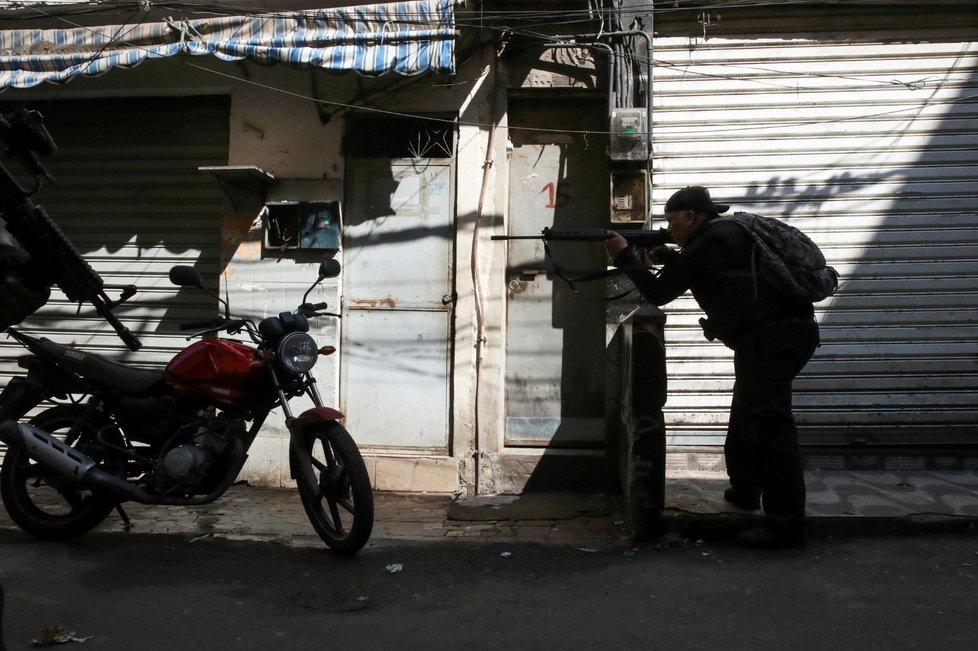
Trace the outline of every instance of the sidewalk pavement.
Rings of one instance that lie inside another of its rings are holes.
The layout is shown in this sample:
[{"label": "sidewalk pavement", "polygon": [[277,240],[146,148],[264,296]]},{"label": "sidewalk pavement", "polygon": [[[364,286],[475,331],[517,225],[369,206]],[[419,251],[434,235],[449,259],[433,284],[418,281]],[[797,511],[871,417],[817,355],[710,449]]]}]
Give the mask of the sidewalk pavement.
[{"label": "sidewalk pavement", "polygon": [[[578,546],[596,549],[626,546],[634,543],[620,497],[577,493],[530,493],[519,495],[456,497],[451,495],[379,492],[375,494],[375,523],[368,547],[407,542],[438,541],[498,543],[522,542]],[[810,537],[862,534],[874,532],[978,531],[978,471],[906,471],[860,472],[832,470],[806,472]],[[235,485],[216,503],[198,507],[149,506],[130,503],[123,505],[132,522],[129,533],[176,534],[195,540],[208,537],[272,542],[300,547],[323,546],[308,522],[295,489]],[[727,479],[715,473],[667,477],[664,522],[667,536],[725,539],[762,516],[758,513],[740,510],[721,499]],[[122,520],[114,513],[96,531],[124,532]],[[0,528],[15,527],[4,510],[0,508]]]}]

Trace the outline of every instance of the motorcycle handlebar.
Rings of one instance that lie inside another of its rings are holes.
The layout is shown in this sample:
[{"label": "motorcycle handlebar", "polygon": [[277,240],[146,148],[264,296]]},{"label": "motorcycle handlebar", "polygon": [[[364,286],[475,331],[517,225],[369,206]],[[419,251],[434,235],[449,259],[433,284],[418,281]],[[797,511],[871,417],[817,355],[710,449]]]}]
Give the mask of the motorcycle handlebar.
[{"label": "motorcycle handlebar", "polygon": [[227,321],[222,327],[229,332],[235,332],[248,325],[250,321],[246,319],[233,319]]},{"label": "motorcycle handlebar", "polygon": [[341,318],[341,315],[337,313],[325,312],[321,312],[318,310],[323,310],[327,308],[328,304],[324,302],[313,304],[305,303],[298,308],[298,312],[307,317],[331,316],[334,317]]},{"label": "motorcycle handlebar", "polygon": [[215,318],[211,320],[184,323],[177,326],[182,330],[194,330],[196,331],[186,337],[188,340],[204,334],[221,330],[225,331],[231,334],[236,334],[242,329],[247,329],[254,339],[254,328],[249,320],[245,319]]},{"label": "motorcycle handlebar", "polygon": [[[221,330],[234,334],[238,332],[243,328],[248,330],[254,339],[257,333],[253,324],[247,319],[235,319],[219,317],[211,319],[188,322],[177,324],[180,331],[196,331],[187,337],[189,339],[210,332]],[[314,304],[303,304],[296,311],[307,318],[314,317],[327,316],[341,318],[341,314],[317,311],[328,307],[326,302]]]},{"label": "motorcycle handlebar", "polygon": [[178,326],[181,331],[192,330],[208,330],[217,329],[223,326],[229,320],[222,318],[216,318],[212,319],[182,323]]}]

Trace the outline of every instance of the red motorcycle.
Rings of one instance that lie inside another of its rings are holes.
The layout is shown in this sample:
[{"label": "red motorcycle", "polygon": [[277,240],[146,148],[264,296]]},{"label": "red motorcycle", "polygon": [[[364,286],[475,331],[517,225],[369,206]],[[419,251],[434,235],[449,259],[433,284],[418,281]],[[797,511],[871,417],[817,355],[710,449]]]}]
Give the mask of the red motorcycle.
[{"label": "red motorcycle", "polygon": [[[231,317],[227,303],[215,296],[224,306],[224,318],[180,325],[198,337],[221,332],[249,337],[250,343],[224,338],[205,338],[188,345],[162,371],[130,367],[108,358],[8,328],[5,332],[32,353],[18,360],[27,376],[13,378],[0,394],[0,438],[9,446],[0,466],[0,496],[13,522],[38,539],[68,540],[97,527],[115,508],[128,525],[122,503],[199,506],[217,500],[235,481],[270,410],[281,407],[290,436],[289,463],[304,509],[317,533],[333,551],[355,554],[368,541],[373,525],[373,498],[367,471],[357,445],[341,424],[342,413],[324,405],[311,372],[319,357],[336,351],[332,346],[319,347],[308,333],[310,318],[340,315],[324,312],[328,305],[306,303],[309,293],[325,279],[339,274],[339,263],[332,260],[320,265],[319,275],[296,310],[255,322]],[[194,267],[178,266],[170,270],[170,282],[207,291]],[[315,406],[295,416],[290,408],[289,399],[306,394]],[[36,407],[42,409],[27,422],[17,422]]]}]

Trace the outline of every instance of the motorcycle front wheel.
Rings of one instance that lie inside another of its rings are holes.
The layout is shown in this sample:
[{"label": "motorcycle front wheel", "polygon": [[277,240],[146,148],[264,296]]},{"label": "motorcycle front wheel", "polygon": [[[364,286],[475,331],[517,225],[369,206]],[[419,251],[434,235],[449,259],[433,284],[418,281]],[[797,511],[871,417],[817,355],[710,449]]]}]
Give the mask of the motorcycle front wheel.
[{"label": "motorcycle front wheel", "polygon": [[[0,496],[9,515],[16,525],[29,534],[39,539],[61,541],[69,540],[86,533],[100,524],[113,510],[115,502],[101,498],[72,484],[62,476],[47,469],[30,458],[21,447],[11,447],[6,450],[0,470]],[[104,461],[101,447],[93,444],[97,432],[111,423],[107,422],[94,422],[85,418],[86,408],[80,405],[62,405],[45,410],[30,420],[31,424],[49,433],[74,448],[98,461]]]},{"label": "motorcycle front wheel", "polygon": [[[353,438],[342,426],[333,421],[310,426],[305,433],[305,448],[309,455],[309,468],[302,468],[303,462],[295,450],[290,450],[292,467],[296,469],[296,478],[299,495],[306,513],[318,535],[333,551],[343,554],[353,554],[365,545],[371,534],[374,515],[372,491],[365,464]],[[302,479],[307,472],[316,478],[314,485]]]}]

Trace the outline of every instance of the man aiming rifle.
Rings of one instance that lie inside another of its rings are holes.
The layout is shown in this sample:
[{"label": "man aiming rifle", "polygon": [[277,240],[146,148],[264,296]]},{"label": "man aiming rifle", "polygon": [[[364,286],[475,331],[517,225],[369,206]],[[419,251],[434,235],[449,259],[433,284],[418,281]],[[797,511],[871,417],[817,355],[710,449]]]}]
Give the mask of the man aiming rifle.
[{"label": "man aiming rifle", "polygon": [[755,548],[786,548],[805,544],[805,481],[792,408],[792,382],[820,344],[811,297],[792,295],[758,272],[758,249],[752,234],[733,217],[719,218],[730,206],[714,203],[706,187],[689,187],[672,194],[664,209],[669,233],[681,249],[658,273],[651,272],[624,237],[613,233],[604,245],[615,266],[626,274],[650,303],[663,306],[689,290],[708,318],[700,320],[708,340],[718,339],[734,351],[735,384],[724,454],[731,485],[724,493],[725,500],[747,509],[759,509],[763,500],[764,519],[762,528],[741,532],[737,542]]}]

